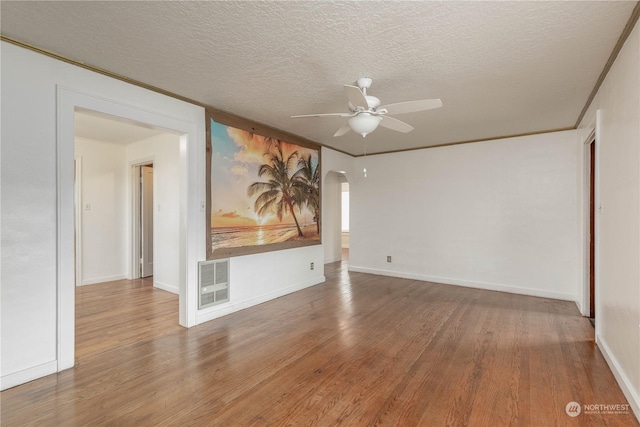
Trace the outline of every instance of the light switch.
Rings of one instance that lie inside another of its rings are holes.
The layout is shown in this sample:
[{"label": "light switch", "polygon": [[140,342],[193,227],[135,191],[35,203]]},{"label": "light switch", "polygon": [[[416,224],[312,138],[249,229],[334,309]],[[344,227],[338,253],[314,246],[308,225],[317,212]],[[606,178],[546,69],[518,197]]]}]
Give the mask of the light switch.
[{"label": "light switch", "polygon": [[84,205],[84,210],[86,211],[90,211],[91,209],[91,203],[85,202]]}]

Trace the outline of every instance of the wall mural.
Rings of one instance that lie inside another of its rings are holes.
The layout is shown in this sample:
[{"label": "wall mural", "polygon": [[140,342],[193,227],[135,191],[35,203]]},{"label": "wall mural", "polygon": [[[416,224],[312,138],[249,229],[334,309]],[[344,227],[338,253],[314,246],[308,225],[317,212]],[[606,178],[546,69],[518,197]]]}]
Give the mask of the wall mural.
[{"label": "wall mural", "polygon": [[208,258],[214,258],[310,245],[320,243],[320,173],[319,150],[218,123],[209,118],[209,140],[211,156],[208,163],[210,190],[208,211],[210,215],[210,250]]}]

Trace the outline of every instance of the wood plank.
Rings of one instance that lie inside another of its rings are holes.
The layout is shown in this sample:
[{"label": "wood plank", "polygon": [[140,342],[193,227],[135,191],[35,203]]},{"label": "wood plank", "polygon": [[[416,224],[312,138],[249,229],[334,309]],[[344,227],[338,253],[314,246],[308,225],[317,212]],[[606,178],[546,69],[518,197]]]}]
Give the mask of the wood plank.
[{"label": "wood plank", "polygon": [[625,414],[583,414],[571,419],[564,410],[569,401],[591,404],[627,403],[597,347],[589,320],[580,316],[574,303],[395,278],[347,272],[346,262],[325,265],[327,282],[187,330],[177,325],[178,296],[153,288],[148,280],[122,281],[79,287],[76,298],[77,367],[2,392],[2,426],[105,425],[147,426],[164,425],[359,425],[436,426],[440,425],[497,426],[586,425],[639,426],[631,411]]}]

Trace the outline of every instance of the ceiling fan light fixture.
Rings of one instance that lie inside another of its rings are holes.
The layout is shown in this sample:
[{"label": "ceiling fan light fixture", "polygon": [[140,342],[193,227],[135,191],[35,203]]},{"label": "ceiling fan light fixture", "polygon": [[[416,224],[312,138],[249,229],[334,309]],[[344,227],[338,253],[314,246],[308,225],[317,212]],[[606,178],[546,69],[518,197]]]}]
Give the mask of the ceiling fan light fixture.
[{"label": "ceiling fan light fixture", "polygon": [[383,117],[372,115],[369,113],[361,113],[353,117],[348,120],[349,125],[354,132],[363,136],[364,137],[368,134],[372,132],[377,128],[379,124]]}]

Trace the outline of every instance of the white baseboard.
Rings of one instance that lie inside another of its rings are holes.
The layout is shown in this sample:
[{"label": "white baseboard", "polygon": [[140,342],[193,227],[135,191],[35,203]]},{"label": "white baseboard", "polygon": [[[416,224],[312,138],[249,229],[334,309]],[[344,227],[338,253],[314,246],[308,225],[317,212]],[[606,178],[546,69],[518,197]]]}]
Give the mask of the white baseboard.
[{"label": "white baseboard", "polygon": [[341,256],[337,256],[332,258],[327,259],[326,258],[324,262],[325,264],[339,261],[343,260]]},{"label": "white baseboard", "polygon": [[154,287],[174,294],[178,294],[179,296],[179,289],[177,286],[165,283],[158,281],[154,281]]},{"label": "white baseboard", "polygon": [[349,271],[359,272],[394,277],[410,279],[436,283],[441,284],[453,285],[480,289],[497,291],[525,295],[555,299],[569,301],[576,301],[576,295],[555,292],[536,289],[524,288],[492,283],[480,282],[432,276],[410,273],[406,273],[388,270],[376,269],[354,266],[349,265]]},{"label": "white baseboard", "polygon": [[10,374],[4,375],[0,378],[0,390],[5,390],[40,378],[57,372],[57,361],[55,360],[50,362]]},{"label": "white baseboard", "polygon": [[596,335],[596,342],[619,385],[625,396],[629,402],[631,408],[636,418],[640,421],[640,395],[638,394],[638,390],[635,390],[632,383],[624,372],[605,340],[600,335]]},{"label": "white baseboard", "polygon": [[126,279],[129,277],[125,274],[108,276],[101,277],[82,280],[81,285],[82,286],[94,284],[107,282]]},{"label": "white baseboard", "polygon": [[580,298],[576,298],[575,301],[574,301],[580,313],[583,317],[589,317],[590,313],[589,312],[589,306],[585,307],[580,300]]},{"label": "white baseboard", "polygon": [[237,302],[233,302],[233,294],[231,294],[232,301],[209,308],[197,312],[196,319],[196,324],[200,324],[235,312],[244,309],[254,306],[285,295],[325,282],[325,276],[323,275],[297,284],[246,300]]}]

